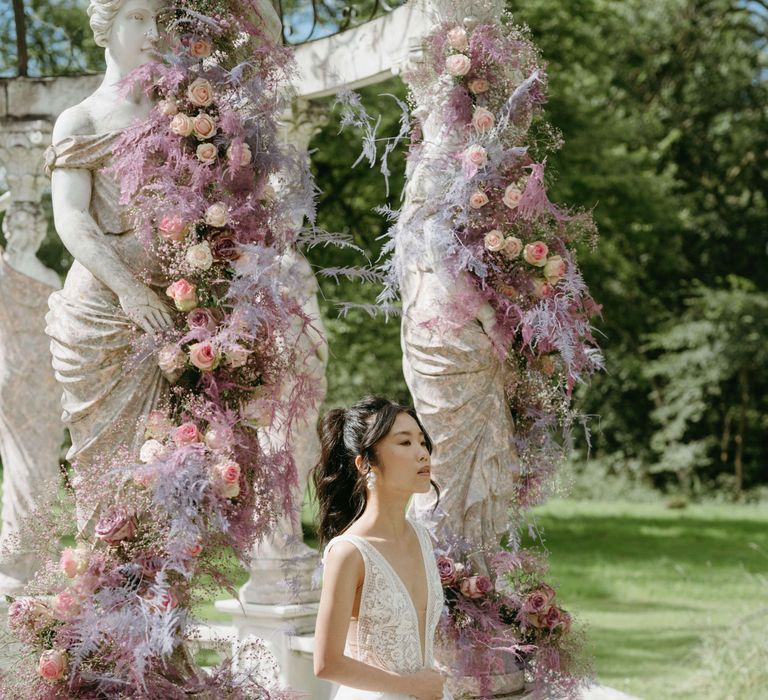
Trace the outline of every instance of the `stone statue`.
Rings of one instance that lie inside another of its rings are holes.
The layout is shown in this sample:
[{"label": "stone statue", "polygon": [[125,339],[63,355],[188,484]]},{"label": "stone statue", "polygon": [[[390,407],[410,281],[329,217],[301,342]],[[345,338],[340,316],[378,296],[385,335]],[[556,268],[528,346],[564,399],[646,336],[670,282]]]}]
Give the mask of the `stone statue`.
[{"label": "stone statue", "polygon": [[[46,168],[50,172],[55,228],[74,260],[62,290],[51,295],[46,320],[55,374],[63,389],[63,419],[73,441],[67,456],[77,471],[122,450],[135,454],[143,437],[136,427],[141,418],[163,402],[169,386],[152,355],[126,372],[125,366],[141,334],[152,334],[172,328],[171,315],[161,293],[168,284],[131,229],[127,212],[119,203],[120,187],[104,169],[112,160],[112,150],[123,128],[148,116],[153,105],[140,90],[123,97],[117,85],[133,69],[153,60],[157,32],[156,17],[158,5],[152,0],[93,0],[87,9],[97,45],[104,47],[107,67],[101,86],[81,103],[64,111],[54,125],[52,145],[46,153]],[[78,513],[79,527],[83,527],[93,513]]]},{"label": "stone statue", "polygon": [[57,490],[58,464],[63,435],[60,423],[59,392],[51,370],[47,339],[44,333],[44,317],[49,295],[61,286],[58,275],[44,265],[35,255],[46,234],[47,222],[37,203],[13,201],[2,223],[7,246],[0,256],[0,415],[0,456],[3,468],[2,530],[0,534],[0,595],[18,595],[35,570],[38,562],[25,537],[25,519],[33,514],[39,498],[49,489]]}]

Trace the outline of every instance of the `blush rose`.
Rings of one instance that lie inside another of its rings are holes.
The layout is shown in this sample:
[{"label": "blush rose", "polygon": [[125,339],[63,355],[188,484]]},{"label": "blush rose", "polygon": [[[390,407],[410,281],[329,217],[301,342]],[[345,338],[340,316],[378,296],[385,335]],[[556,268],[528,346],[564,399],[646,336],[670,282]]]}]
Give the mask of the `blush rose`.
[{"label": "blush rose", "polygon": [[56,681],[64,678],[68,662],[68,657],[66,653],[60,650],[52,649],[43,652],[40,657],[38,664],[38,674],[44,679],[48,681]]},{"label": "blush rose", "polygon": [[471,61],[469,57],[463,54],[456,54],[449,56],[446,60],[446,69],[451,76],[460,77],[467,75],[469,73],[471,66]]},{"label": "blush rose", "polygon": [[208,80],[202,78],[198,78],[189,85],[187,92],[188,98],[193,105],[200,107],[205,107],[210,106],[213,102],[213,88],[211,84]]},{"label": "blush rose", "polygon": [[196,290],[196,285],[187,281],[186,279],[182,278],[169,286],[166,291],[167,296],[173,299],[177,309],[181,311],[190,311],[198,305],[198,300]]}]

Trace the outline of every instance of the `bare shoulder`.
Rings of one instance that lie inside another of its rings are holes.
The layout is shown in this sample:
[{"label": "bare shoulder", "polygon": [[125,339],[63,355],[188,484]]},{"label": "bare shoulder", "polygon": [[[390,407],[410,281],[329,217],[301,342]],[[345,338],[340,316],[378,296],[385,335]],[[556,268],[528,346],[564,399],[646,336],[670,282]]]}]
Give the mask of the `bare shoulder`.
[{"label": "bare shoulder", "polygon": [[326,553],[325,562],[325,567],[326,571],[333,571],[343,575],[362,575],[364,571],[364,564],[362,556],[359,550],[352,542],[341,540],[334,543]]},{"label": "bare shoulder", "polygon": [[54,144],[67,137],[75,135],[86,135],[94,133],[94,126],[88,109],[87,100],[67,109],[60,114],[55,123],[52,136]]}]

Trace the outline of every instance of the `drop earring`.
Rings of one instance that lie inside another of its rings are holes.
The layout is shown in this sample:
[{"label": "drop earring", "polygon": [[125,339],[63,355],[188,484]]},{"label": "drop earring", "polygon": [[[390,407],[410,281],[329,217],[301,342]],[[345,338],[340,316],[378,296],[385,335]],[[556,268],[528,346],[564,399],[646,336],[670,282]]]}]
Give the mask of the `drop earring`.
[{"label": "drop earring", "polygon": [[367,489],[372,491],[375,487],[376,475],[369,466],[369,469],[365,476]]}]

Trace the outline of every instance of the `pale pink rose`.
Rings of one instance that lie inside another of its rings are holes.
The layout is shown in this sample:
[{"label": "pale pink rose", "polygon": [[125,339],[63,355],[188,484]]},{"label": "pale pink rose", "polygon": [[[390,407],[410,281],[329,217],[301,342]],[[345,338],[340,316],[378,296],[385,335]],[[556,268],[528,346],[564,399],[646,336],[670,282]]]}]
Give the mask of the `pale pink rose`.
[{"label": "pale pink rose", "polygon": [[522,241],[518,238],[513,236],[505,239],[504,252],[505,256],[511,259],[517,258],[521,253],[523,248]]},{"label": "pale pink rose", "polygon": [[172,117],[178,114],[178,107],[176,102],[172,99],[168,99],[160,102],[158,106],[162,114],[166,116]]},{"label": "pale pink rose", "polygon": [[448,31],[447,36],[448,45],[453,49],[459,51],[466,51],[469,46],[466,30],[463,27],[457,26]]},{"label": "pale pink rose", "polygon": [[210,425],[205,434],[205,442],[208,447],[213,450],[218,450],[227,448],[233,443],[234,439],[232,429],[225,425]]},{"label": "pale pink rose", "polygon": [[187,137],[191,135],[193,131],[193,121],[189,116],[183,113],[177,113],[171,121],[169,127],[172,132],[183,137]]},{"label": "pale pink rose", "polygon": [[477,599],[486,596],[492,589],[492,584],[490,580],[487,576],[473,576],[463,579],[460,586],[460,591],[466,598]]},{"label": "pale pink rose", "polygon": [[446,60],[446,69],[450,75],[457,77],[465,76],[470,71],[471,65],[471,61],[469,57],[463,54],[455,54],[450,56]]},{"label": "pale pink rose", "polygon": [[456,563],[449,557],[442,555],[437,558],[436,563],[442,586],[449,586],[455,582],[456,578]]},{"label": "pale pink rose", "polygon": [[38,664],[38,674],[44,679],[48,681],[55,681],[63,679],[66,672],[68,661],[68,656],[64,651],[53,649],[42,652]]},{"label": "pale pink rose", "polygon": [[195,135],[199,139],[208,139],[215,135],[217,129],[215,120],[210,115],[200,112],[193,120],[193,127]]},{"label": "pale pink rose", "polygon": [[[166,414],[158,410],[153,410],[148,415],[145,424],[145,438],[152,438],[161,439],[166,437],[173,426]],[[175,344],[166,347],[172,347],[178,350],[182,358],[186,357]]]},{"label": "pale pink rose", "polygon": [[70,578],[74,578],[82,574],[87,570],[89,559],[87,552],[80,548],[75,549],[69,548],[65,548],[60,555],[60,568],[65,575]]},{"label": "pale pink rose", "polygon": [[547,282],[543,280],[539,279],[534,279],[534,294],[538,299],[550,298],[554,296],[555,291],[553,287]]},{"label": "pale pink rose", "polygon": [[239,495],[240,489],[239,484],[241,472],[240,467],[236,462],[232,461],[228,461],[217,464],[213,467],[213,475],[214,483],[217,493],[224,498],[234,498]]},{"label": "pale pink rose", "polygon": [[201,441],[201,436],[197,426],[197,425],[191,422],[186,422],[174,429],[172,435],[172,439],[177,446],[182,446],[191,444]]},{"label": "pale pink rose", "polygon": [[229,367],[236,368],[241,367],[246,364],[251,353],[248,349],[239,347],[226,350],[226,362]]},{"label": "pale pink rose", "polygon": [[204,341],[193,344],[189,348],[189,357],[191,364],[203,371],[209,371],[216,368],[220,360],[219,355],[210,341]]},{"label": "pale pink rose", "polygon": [[560,281],[561,278],[565,275],[566,269],[566,262],[560,255],[555,255],[548,258],[543,270],[544,275],[549,283],[553,285]]},{"label": "pale pink rose", "polygon": [[208,207],[205,213],[205,223],[210,226],[220,228],[226,226],[229,218],[229,213],[226,204],[222,202],[216,202]]},{"label": "pale pink rose", "polygon": [[[240,145],[240,157],[238,165],[241,167],[248,165],[252,159],[252,153],[250,147],[246,142]],[[231,144],[227,149],[227,158],[231,161],[233,161],[233,156],[234,150]]]},{"label": "pale pink rose", "polygon": [[58,619],[64,621],[70,621],[81,611],[81,604],[79,598],[69,590],[64,590],[53,598],[52,605],[53,614]]},{"label": "pale pink rose", "polygon": [[547,256],[549,251],[547,245],[541,241],[536,241],[526,245],[523,252],[523,257],[528,263],[537,267],[545,267],[547,260]]},{"label": "pale pink rose", "polygon": [[123,540],[132,538],[135,533],[135,524],[132,516],[126,511],[120,508],[114,507],[101,516],[95,527],[95,531],[96,537],[110,544],[115,544]]},{"label": "pale pink rose", "polygon": [[206,58],[211,55],[212,49],[210,42],[203,38],[199,38],[192,41],[189,46],[189,51],[190,55],[196,58]]},{"label": "pale pink rose", "polygon": [[517,208],[522,198],[522,192],[516,184],[510,184],[505,190],[503,201],[506,206],[511,209]]},{"label": "pale pink rose", "polygon": [[484,237],[484,247],[491,252],[498,252],[505,248],[505,240],[502,232],[494,229],[486,233]]},{"label": "pale pink rose", "polygon": [[171,374],[184,368],[186,364],[186,354],[175,344],[169,344],[158,350],[157,364],[161,371],[165,373]]},{"label": "pale pink rose", "polygon": [[210,246],[206,240],[191,246],[187,250],[185,257],[187,263],[195,270],[209,270],[213,263],[213,257]]},{"label": "pale pink rose", "polygon": [[489,200],[487,196],[484,192],[480,191],[475,191],[470,195],[469,202],[470,207],[474,209],[479,209],[483,207],[487,204]]},{"label": "pale pink rose", "polygon": [[205,142],[198,145],[196,151],[196,156],[203,164],[211,164],[215,162],[218,154],[218,149],[212,142]]},{"label": "pale pink rose", "polygon": [[187,96],[192,104],[199,107],[206,107],[212,104],[213,100],[213,89],[211,83],[207,80],[202,78],[198,78],[189,85],[187,92]]},{"label": "pale pink rose", "polygon": [[476,130],[481,133],[485,133],[494,127],[495,121],[494,115],[488,110],[482,107],[477,107],[474,112],[472,122]]},{"label": "pale pink rose", "polygon": [[217,322],[211,311],[206,308],[196,308],[187,315],[187,322],[191,330],[192,329],[204,329],[210,332],[216,331]]},{"label": "pale pink rose", "polygon": [[483,78],[475,78],[470,80],[468,86],[469,90],[474,94],[481,94],[488,91],[490,87],[489,81]]},{"label": "pale pink rose", "polygon": [[251,425],[258,427],[267,427],[271,425],[273,416],[273,408],[269,401],[259,398],[252,399],[243,405],[241,409],[241,416],[244,421]]},{"label": "pale pink rose", "polygon": [[156,462],[162,460],[166,454],[166,448],[161,442],[156,439],[146,440],[140,449],[139,458],[142,463],[146,464]]},{"label": "pale pink rose", "polygon": [[158,475],[157,471],[154,467],[145,466],[133,470],[131,474],[131,478],[136,485],[142,488],[149,488],[156,482]]},{"label": "pale pink rose", "polygon": [[164,239],[178,242],[185,238],[187,225],[182,218],[176,215],[168,215],[162,217],[158,226],[159,233]]},{"label": "pale pink rose", "polygon": [[198,300],[195,285],[182,278],[169,286],[166,291],[167,296],[171,297],[174,301],[177,309],[181,311],[190,311],[198,305]]},{"label": "pale pink rose", "polygon": [[464,151],[463,157],[466,162],[478,167],[483,167],[487,162],[487,153],[484,147],[478,144],[473,144]]}]

